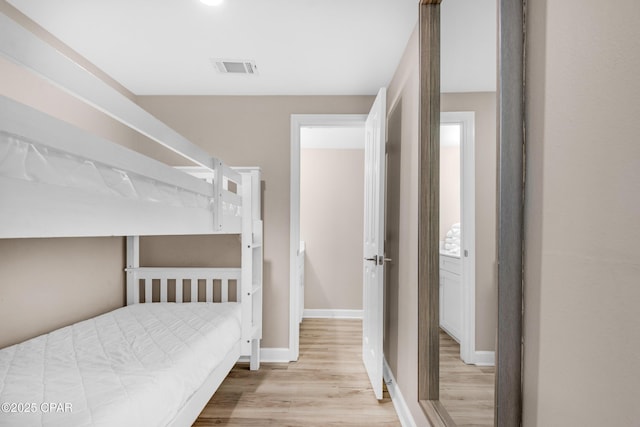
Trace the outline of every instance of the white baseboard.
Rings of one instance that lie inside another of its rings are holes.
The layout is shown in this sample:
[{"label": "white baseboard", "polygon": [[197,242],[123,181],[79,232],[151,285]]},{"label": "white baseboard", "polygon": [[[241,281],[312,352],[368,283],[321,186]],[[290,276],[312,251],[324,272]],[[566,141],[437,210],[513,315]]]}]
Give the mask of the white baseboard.
[{"label": "white baseboard", "polygon": [[402,426],[405,427],[417,427],[414,419],[413,418],[404,398],[388,365],[386,359],[383,359],[383,374],[385,383],[395,409]]},{"label": "white baseboard", "polygon": [[480,366],[495,366],[495,351],[475,351],[475,365]]},{"label": "white baseboard", "polygon": [[[261,348],[260,353],[260,361],[266,363],[286,363],[290,362],[290,348]],[[238,361],[248,363],[249,361],[249,356],[241,356]]]},{"label": "white baseboard", "polygon": [[363,310],[334,309],[304,309],[303,314],[303,318],[324,318],[347,319],[363,319]]}]

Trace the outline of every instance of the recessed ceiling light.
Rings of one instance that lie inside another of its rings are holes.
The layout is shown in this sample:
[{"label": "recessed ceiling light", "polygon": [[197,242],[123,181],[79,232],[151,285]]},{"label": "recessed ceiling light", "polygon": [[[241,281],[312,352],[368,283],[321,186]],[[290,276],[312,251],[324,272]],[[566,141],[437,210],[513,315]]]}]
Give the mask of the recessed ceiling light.
[{"label": "recessed ceiling light", "polygon": [[223,0],[200,0],[201,2],[202,3],[209,6],[219,6],[225,1]]}]

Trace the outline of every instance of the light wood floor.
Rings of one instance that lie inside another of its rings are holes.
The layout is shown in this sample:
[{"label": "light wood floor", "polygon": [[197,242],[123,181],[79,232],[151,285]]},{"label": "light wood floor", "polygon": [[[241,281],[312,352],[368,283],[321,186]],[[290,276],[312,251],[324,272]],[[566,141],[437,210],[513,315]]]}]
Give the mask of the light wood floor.
[{"label": "light wood floor", "polygon": [[376,400],[361,360],[361,346],[362,322],[358,320],[305,319],[301,325],[300,342],[300,357],[298,362],[287,364],[262,364],[260,371],[249,371],[247,365],[238,364],[228,376],[195,422],[194,426],[228,425],[233,426],[400,426],[396,412],[387,393],[382,401]]},{"label": "light wood floor", "polygon": [[440,400],[450,415],[459,427],[494,426],[494,389],[495,367],[480,367],[473,365],[466,365],[460,358],[460,345],[441,329],[440,334]]}]

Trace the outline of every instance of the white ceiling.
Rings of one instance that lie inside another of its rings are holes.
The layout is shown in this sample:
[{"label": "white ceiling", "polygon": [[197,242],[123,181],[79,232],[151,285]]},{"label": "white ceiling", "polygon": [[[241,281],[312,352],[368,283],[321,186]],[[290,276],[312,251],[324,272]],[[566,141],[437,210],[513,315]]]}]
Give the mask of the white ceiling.
[{"label": "white ceiling", "polygon": [[[208,7],[196,0],[7,0],[14,6],[136,94],[257,95],[306,95],[375,94],[379,87],[388,85],[417,21],[418,0],[226,0],[221,7]],[[442,8],[443,91],[495,90],[495,0],[444,0]],[[212,65],[211,57],[256,61],[258,76],[218,74]]]}]

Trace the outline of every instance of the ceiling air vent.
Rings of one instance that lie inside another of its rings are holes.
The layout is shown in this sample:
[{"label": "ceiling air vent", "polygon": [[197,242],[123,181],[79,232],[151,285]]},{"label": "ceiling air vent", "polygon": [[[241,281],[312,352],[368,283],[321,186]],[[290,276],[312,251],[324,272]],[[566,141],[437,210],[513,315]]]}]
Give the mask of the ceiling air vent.
[{"label": "ceiling air vent", "polygon": [[212,59],[213,64],[219,73],[224,74],[242,74],[257,75],[257,67],[254,61],[248,60],[238,60],[216,59]]}]

